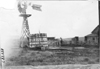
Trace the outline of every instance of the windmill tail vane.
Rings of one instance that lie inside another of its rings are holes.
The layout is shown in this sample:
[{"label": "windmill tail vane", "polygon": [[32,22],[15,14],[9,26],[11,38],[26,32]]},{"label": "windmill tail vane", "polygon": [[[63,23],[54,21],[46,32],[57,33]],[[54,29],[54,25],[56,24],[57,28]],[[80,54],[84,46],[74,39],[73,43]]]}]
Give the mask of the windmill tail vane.
[{"label": "windmill tail vane", "polygon": [[31,7],[36,10],[41,11],[42,11],[41,8],[42,6],[41,5],[33,4]]}]

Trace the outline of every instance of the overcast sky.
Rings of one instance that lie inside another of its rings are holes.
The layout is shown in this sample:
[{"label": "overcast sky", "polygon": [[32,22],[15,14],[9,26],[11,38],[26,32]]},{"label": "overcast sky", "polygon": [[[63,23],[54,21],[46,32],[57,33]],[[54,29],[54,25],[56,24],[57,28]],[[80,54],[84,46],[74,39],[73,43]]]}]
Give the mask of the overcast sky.
[{"label": "overcast sky", "polygon": [[[58,37],[67,38],[77,36],[84,36],[91,33],[92,30],[99,24],[98,21],[98,2],[96,1],[32,1],[32,3],[42,5],[41,9],[43,10],[41,11],[33,10],[30,6],[28,7],[27,12],[27,13],[32,14],[32,16],[28,18],[28,22],[31,34],[38,33],[40,31],[42,33],[47,33],[47,35],[53,37],[53,36],[56,37],[60,38]],[[17,8],[17,4],[16,2],[15,8],[11,10],[3,9],[5,8],[0,8],[0,22],[1,26],[0,24],[2,30],[1,30],[3,35],[20,35],[22,26],[20,25],[22,25],[22,21],[23,21],[22,17],[19,17],[20,14]]]}]

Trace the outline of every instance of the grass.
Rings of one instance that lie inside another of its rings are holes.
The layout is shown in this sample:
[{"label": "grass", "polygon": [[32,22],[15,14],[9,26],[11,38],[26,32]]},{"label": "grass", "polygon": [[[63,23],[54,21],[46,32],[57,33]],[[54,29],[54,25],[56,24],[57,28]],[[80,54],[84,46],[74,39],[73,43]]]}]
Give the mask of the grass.
[{"label": "grass", "polygon": [[18,56],[14,57],[13,57],[8,60],[6,65],[14,66],[23,65],[31,65],[35,66],[42,65],[54,65],[69,64],[94,64],[99,63],[98,48],[88,48],[84,49],[81,49],[67,50],[68,49],[64,50],[44,50],[46,51],[35,50],[23,49]]}]

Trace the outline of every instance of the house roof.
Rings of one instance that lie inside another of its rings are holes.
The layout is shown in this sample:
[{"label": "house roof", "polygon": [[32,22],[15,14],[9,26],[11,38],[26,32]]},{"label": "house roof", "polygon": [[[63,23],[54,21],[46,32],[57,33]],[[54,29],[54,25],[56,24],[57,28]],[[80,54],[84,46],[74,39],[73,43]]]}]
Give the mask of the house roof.
[{"label": "house roof", "polygon": [[90,34],[85,36],[89,37],[94,37],[99,35],[96,34]]},{"label": "house roof", "polygon": [[94,34],[98,34],[99,30],[99,25],[90,33]]}]

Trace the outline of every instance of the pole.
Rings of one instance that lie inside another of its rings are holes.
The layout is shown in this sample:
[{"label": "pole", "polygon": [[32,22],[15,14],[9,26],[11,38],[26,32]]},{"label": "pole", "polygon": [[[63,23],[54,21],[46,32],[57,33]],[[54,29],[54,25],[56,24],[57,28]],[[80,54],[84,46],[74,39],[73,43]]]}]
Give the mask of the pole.
[{"label": "pole", "polygon": [[4,50],[5,49],[1,48],[1,55],[0,53],[1,57],[1,65],[2,63],[1,68],[4,69],[5,63],[5,61]]},{"label": "pole", "polygon": [[99,11],[98,10],[99,18],[99,29],[98,34],[99,32],[98,36],[98,40],[99,50],[99,63],[100,61],[100,1],[98,1]]}]

